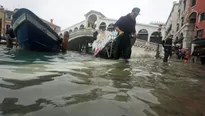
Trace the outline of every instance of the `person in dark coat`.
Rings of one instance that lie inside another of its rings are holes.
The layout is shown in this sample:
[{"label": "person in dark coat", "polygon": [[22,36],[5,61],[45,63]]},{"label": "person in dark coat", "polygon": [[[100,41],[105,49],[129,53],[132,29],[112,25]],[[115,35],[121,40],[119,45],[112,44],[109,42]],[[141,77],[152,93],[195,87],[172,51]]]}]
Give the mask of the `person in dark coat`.
[{"label": "person in dark coat", "polygon": [[199,52],[195,50],[194,50],[192,54],[191,55],[191,61],[194,63],[196,63],[197,59],[198,55],[199,57]]},{"label": "person in dark coat", "polygon": [[163,62],[168,62],[168,58],[172,56],[172,41],[173,35],[171,35],[165,40],[163,40],[162,44],[164,48],[164,57]]},{"label": "person in dark coat", "polygon": [[205,65],[205,53],[202,49],[202,51],[200,51],[199,56],[200,56],[201,64],[204,65]]},{"label": "person in dark coat", "polygon": [[2,38],[1,33],[1,28],[0,30],[0,43]]},{"label": "person in dark coat", "polygon": [[132,12],[126,15],[127,16],[123,16],[114,24],[116,25],[114,25],[117,32],[118,32],[118,36],[116,40],[116,47],[114,53],[114,59],[119,59],[123,53],[123,56],[125,60],[125,61],[129,61],[127,60],[130,59],[131,55],[131,37],[132,39],[131,35],[134,34],[134,38],[136,38],[137,37],[135,28],[136,24],[136,20],[135,20],[138,15],[139,15],[140,11],[140,9],[138,8],[133,8]]},{"label": "person in dark coat", "polygon": [[61,32],[59,36],[60,37],[59,42],[60,43],[62,43],[63,39],[63,36]]},{"label": "person in dark coat", "polygon": [[12,28],[8,28],[10,29],[7,29],[6,34],[6,38],[7,48],[13,48],[13,43],[15,36],[14,32]]},{"label": "person in dark coat", "polygon": [[93,36],[94,40],[96,40],[98,35],[98,31],[94,31],[96,32],[93,32]]}]

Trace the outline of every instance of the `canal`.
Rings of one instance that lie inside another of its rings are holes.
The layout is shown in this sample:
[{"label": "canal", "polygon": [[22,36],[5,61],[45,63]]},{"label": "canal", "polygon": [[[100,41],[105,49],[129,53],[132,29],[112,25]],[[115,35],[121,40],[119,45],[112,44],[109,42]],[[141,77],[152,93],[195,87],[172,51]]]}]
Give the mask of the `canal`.
[{"label": "canal", "polygon": [[[146,56],[138,55],[134,55],[130,63],[125,63],[121,61],[114,61],[95,58],[89,55],[74,53],[76,52],[69,52],[65,55],[61,54],[28,52],[17,50],[6,50],[4,46],[0,46],[0,115],[5,116],[205,116],[205,67],[200,65],[188,64],[181,62],[174,62],[164,63],[160,60],[155,60]],[[134,52],[137,54],[137,48]]]}]

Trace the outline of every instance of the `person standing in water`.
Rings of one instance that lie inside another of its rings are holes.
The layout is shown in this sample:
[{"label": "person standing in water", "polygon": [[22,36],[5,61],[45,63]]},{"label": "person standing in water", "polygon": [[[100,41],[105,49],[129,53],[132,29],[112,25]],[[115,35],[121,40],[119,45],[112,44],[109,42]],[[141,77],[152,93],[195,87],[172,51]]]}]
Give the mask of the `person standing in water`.
[{"label": "person standing in water", "polygon": [[164,48],[164,57],[163,62],[168,62],[168,58],[172,56],[172,41],[173,35],[170,35],[167,39],[162,41],[162,44]]},{"label": "person standing in water", "polygon": [[59,36],[60,36],[59,42],[62,43],[63,39],[63,36],[61,32]]},{"label": "person standing in water", "polygon": [[197,61],[198,55],[199,57],[199,52],[196,50],[195,49],[191,55],[191,62],[195,64]]},{"label": "person standing in water", "polygon": [[140,9],[138,8],[133,8],[132,12],[126,15],[127,16],[123,16],[115,23],[114,27],[115,26],[116,31],[117,31],[119,36],[117,37],[116,42],[116,47],[114,53],[114,59],[119,59],[122,54],[123,54],[123,56],[126,62],[127,62],[129,58],[130,60],[131,54],[131,37],[132,39],[131,35],[134,34],[134,38],[138,37],[137,36],[135,27],[136,25],[136,20],[135,20],[138,15],[139,15],[140,11]]},{"label": "person standing in water", "polygon": [[69,32],[67,31],[65,31],[63,36],[62,45],[62,52],[65,53],[67,52],[68,44],[69,36]]},{"label": "person standing in water", "polygon": [[1,33],[2,33],[0,28],[0,43],[2,38]]},{"label": "person standing in water", "polygon": [[13,43],[15,36],[14,32],[12,28],[8,28],[10,29],[7,29],[6,34],[6,38],[7,48],[13,48]]}]

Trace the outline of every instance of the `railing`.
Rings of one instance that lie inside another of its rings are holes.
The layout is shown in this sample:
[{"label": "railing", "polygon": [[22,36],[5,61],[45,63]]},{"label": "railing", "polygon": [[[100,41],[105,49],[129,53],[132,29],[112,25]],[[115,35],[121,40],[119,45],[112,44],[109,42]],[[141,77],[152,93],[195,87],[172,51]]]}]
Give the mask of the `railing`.
[{"label": "railing", "polygon": [[72,32],[70,35],[71,40],[73,37],[80,36],[93,36],[93,34],[92,30],[78,30],[80,31]]},{"label": "railing", "polygon": [[[157,49],[158,44],[156,43],[150,42],[144,41],[146,40],[137,39],[134,45],[138,47],[145,48],[147,50],[154,51],[158,50]],[[84,36],[93,36],[93,34],[92,30],[84,29],[86,30],[79,30],[75,32],[72,32],[70,35],[70,39],[71,37],[70,41],[71,40],[75,38],[75,37]],[[162,47],[160,44],[159,46],[160,50]]]},{"label": "railing", "polygon": [[[147,50],[156,51],[157,49],[158,44],[157,43],[149,42],[139,39],[137,39],[135,43],[135,46],[139,47],[144,48]],[[162,48],[161,44],[160,46],[159,44],[159,48]]]}]

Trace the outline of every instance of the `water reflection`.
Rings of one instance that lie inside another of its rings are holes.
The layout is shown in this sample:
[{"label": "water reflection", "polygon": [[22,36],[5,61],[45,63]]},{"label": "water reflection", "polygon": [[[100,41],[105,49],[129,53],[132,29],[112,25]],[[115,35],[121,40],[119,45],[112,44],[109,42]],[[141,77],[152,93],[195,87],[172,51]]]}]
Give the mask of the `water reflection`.
[{"label": "water reflection", "polygon": [[28,113],[37,111],[42,109],[44,107],[39,105],[42,103],[47,103],[48,101],[44,99],[35,100],[37,101],[33,104],[26,106],[19,104],[18,103],[18,98],[5,98],[0,105],[0,111],[1,111],[3,115],[7,115],[16,114],[24,115]]},{"label": "water reflection", "polygon": [[55,77],[60,76],[60,74],[52,74],[54,75],[49,75],[39,76],[38,79],[26,80],[20,81],[22,80],[7,79],[1,79],[4,81],[9,83],[11,84],[8,84],[0,83],[0,87],[11,89],[13,90],[18,89],[24,88],[29,86],[40,85],[45,82],[51,81],[55,79],[52,78]]}]

